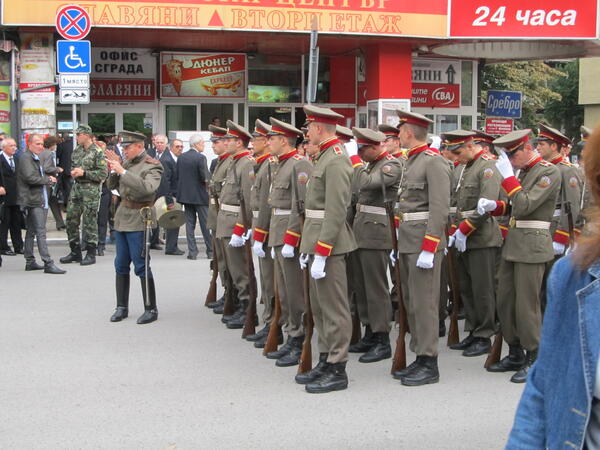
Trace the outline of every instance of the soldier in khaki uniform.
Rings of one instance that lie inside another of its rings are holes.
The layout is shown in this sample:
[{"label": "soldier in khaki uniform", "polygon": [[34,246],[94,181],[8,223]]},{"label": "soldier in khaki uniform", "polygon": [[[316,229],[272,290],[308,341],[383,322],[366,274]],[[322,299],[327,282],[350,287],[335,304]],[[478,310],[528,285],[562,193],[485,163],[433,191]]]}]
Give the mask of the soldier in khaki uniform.
[{"label": "soldier in khaki uniform", "polygon": [[[502,186],[510,200],[511,213],[510,226],[504,243],[498,277],[497,312],[503,336],[509,346],[509,355],[486,369],[492,372],[518,371],[510,380],[519,383],[525,382],[528,370],[536,358],[540,335],[541,319],[540,292],[546,263],[553,259],[552,237],[550,233],[551,222],[561,182],[558,168],[542,158],[529,141],[530,129],[510,133],[494,141],[494,146],[504,148],[506,153],[501,154],[496,163],[497,168],[503,179]],[[493,216],[504,215],[509,205],[502,201],[480,198],[477,210],[481,214],[488,210]],[[519,178],[514,176],[514,169],[520,169]],[[523,355],[523,348],[527,351],[527,355]]]},{"label": "soldier in khaki uniform", "polygon": [[387,152],[394,157],[400,160],[403,165],[407,159],[406,156],[402,150],[400,145],[400,141],[398,135],[399,129],[390,125],[384,124],[378,124],[378,131],[382,132],[386,136],[386,140],[384,142],[384,147]]},{"label": "soldier in khaki uniform", "polygon": [[276,360],[277,367],[285,367],[298,365],[305,333],[302,318],[304,306],[302,275],[299,264],[299,253],[298,249],[302,236],[299,213],[294,192],[298,192],[299,200],[303,202],[305,198],[306,187],[313,165],[304,157],[299,155],[295,147],[296,140],[303,135],[301,131],[291,125],[270,117],[271,128],[269,134],[269,140],[272,152],[278,159],[279,164],[273,175],[271,190],[268,200],[270,208],[270,220],[268,244],[275,261],[275,275],[277,279],[277,287],[281,305],[281,316],[280,321],[287,335],[286,343],[276,351],[267,353],[267,358]]},{"label": "soldier in khaki uniform", "polygon": [[144,251],[145,253],[144,230],[146,226],[141,213],[142,208],[150,208],[153,217],[155,215],[153,207],[156,192],[160,183],[163,169],[159,161],[149,157],[144,150],[145,135],[139,133],[124,131],[118,134],[123,146],[124,162],[120,163],[120,158],[110,150],[106,152],[109,168],[111,172],[107,182],[109,189],[118,191],[121,198],[114,220],[116,247],[115,262],[117,309],[110,319],[114,323],[128,317],[130,278],[130,265],[133,261],[136,276],[140,277],[145,311],[137,320],[137,324],[145,324],[157,320],[158,314],[156,304],[155,282],[149,267],[148,270],[148,292],[146,288]]},{"label": "soldier in khaki uniform", "polygon": [[458,251],[459,286],[470,333],[460,344],[451,348],[463,350],[463,356],[473,357],[489,353],[491,346],[490,338],[495,332],[495,282],[497,249],[502,246],[502,238],[496,221],[487,211],[480,215],[477,211],[478,198],[498,199],[500,187],[500,178],[495,167],[495,162],[474,140],[476,136],[472,131],[457,130],[452,132],[444,133],[443,138],[448,149],[457,155],[457,159],[464,167],[456,194],[456,204],[457,210],[452,234],[449,240],[449,247],[454,246]]},{"label": "soldier in khaki uniform", "polygon": [[[356,256],[351,268],[351,275],[355,289],[356,299],[359,309],[366,310],[368,323],[373,333],[371,344],[366,353],[359,358],[359,362],[367,363],[379,361],[391,357],[391,348],[389,339],[392,317],[392,310],[387,277],[387,269],[389,265],[389,254],[393,247],[389,221],[385,205],[385,201],[394,201],[398,188],[399,179],[402,169],[401,163],[383,148],[382,143],[385,139],[385,134],[367,129],[354,128],[353,132],[359,149],[359,155],[355,155],[350,158],[353,166],[359,192],[353,224],[353,231],[359,248],[352,253]],[[362,160],[368,163],[366,168]]]},{"label": "soldier in khaki uniform", "polygon": [[274,263],[266,243],[269,231],[270,211],[268,200],[272,176],[276,168],[276,159],[271,154],[269,148],[268,133],[272,127],[257,118],[252,140],[255,162],[255,181],[252,187],[251,204],[253,219],[253,253],[258,257],[261,289],[261,302],[264,306],[262,317],[265,326],[257,333],[245,337],[247,340],[253,342],[256,348],[264,348],[273,316],[275,298],[274,289]]},{"label": "soldier in khaki uniform", "polygon": [[401,180],[398,208],[400,224],[398,231],[399,251],[399,260],[402,278],[402,290],[411,334],[410,349],[417,354],[417,359],[405,369],[394,373],[394,378],[400,379],[403,385],[416,386],[439,382],[439,374],[437,362],[439,325],[440,268],[446,244],[446,225],[448,220],[450,197],[450,168],[438,151],[431,149],[426,144],[427,128],[433,122],[421,114],[398,111],[400,122],[400,130],[399,135],[402,147],[408,148],[408,158]]},{"label": "soldier in khaki uniform", "polygon": [[[212,134],[210,139],[212,143],[213,151],[218,159],[213,173],[209,181],[209,207],[207,219],[207,226],[211,233],[214,243],[213,247],[218,263],[219,278],[224,289],[227,289],[227,285],[226,280],[229,275],[227,269],[224,253],[223,240],[216,238],[217,221],[219,197],[227,170],[232,160],[227,150],[225,137],[227,133],[227,129],[209,125],[209,130]],[[224,306],[224,297],[222,297],[214,303],[210,303],[206,306],[213,309],[216,314],[222,314]]]},{"label": "soldier in khaki uniform", "polygon": [[583,146],[580,157],[579,173],[581,182],[581,197],[580,202],[579,215],[576,221],[576,226],[575,231],[577,236],[580,235],[584,228],[587,219],[586,214],[589,214],[589,208],[592,206],[593,198],[584,174],[582,165],[584,153],[586,150],[586,142],[592,132],[590,128],[583,126],[580,127],[581,135],[581,139]]},{"label": "soldier in khaki uniform", "polygon": [[217,219],[217,228],[216,237],[223,240],[223,244],[228,271],[238,295],[239,303],[237,310],[228,320],[224,317],[228,328],[237,329],[243,328],[246,311],[250,297],[250,275],[247,271],[247,261],[244,246],[251,233],[251,223],[245,224],[243,220],[240,197],[244,200],[246,216],[250,221],[252,217],[251,200],[251,190],[255,177],[254,166],[256,162],[247,148],[252,136],[245,128],[228,120],[226,140],[227,150],[232,159],[226,173],[219,199],[220,201]]},{"label": "soldier in khaki uniform", "polygon": [[327,358],[320,358],[319,364],[305,375],[306,392],[317,393],[346,389],[348,380],[345,368],[347,360],[352,328],[349,303],[347,298],[346,255],[357,248],[351,228],[346,221],[347,208],[350,202],[350,188],[352,173],[351,163],[339,140],[335,137],[335,126],[342,116],[329,109],[306,104],[304,108],[308,121],[309,153],[313,160],[314,167],[309,179],[306,195],[306,219],[302,233],[300,251],[308,257],[301,257],[301,263],[309,265],[311,274],[310,299],[316,328],[319,336],[318,343],[320,354],[327,354]]}]

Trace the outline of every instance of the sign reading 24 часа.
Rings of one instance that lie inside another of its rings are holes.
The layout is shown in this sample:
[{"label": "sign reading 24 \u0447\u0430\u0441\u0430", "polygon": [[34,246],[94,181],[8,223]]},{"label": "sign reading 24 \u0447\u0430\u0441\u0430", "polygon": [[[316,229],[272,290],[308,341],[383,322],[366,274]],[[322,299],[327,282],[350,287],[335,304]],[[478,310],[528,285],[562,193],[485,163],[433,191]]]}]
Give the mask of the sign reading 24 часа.
[{"label": "sign reading 24 \u0447\u0430\u0441\u0430", "polygon": [[487,95],[486,114],[488,116],[514,118],[521,118],[522,112],[522,93],[515,91],[504,91],[490,90]]}]

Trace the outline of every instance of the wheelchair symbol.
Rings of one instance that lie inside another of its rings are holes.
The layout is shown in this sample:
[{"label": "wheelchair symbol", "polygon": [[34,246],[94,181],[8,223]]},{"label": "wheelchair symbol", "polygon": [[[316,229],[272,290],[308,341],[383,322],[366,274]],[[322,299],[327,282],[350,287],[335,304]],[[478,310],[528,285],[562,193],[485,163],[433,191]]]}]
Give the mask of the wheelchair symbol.
[{"label": "wheelchair symbol", "polygon": [[64,63],[68,68],[72,69],[83,68],[87,66],[83,61],[80,56],[74,53],[75,49],[75,46],[69,46],[69,54],[64,57]]}]

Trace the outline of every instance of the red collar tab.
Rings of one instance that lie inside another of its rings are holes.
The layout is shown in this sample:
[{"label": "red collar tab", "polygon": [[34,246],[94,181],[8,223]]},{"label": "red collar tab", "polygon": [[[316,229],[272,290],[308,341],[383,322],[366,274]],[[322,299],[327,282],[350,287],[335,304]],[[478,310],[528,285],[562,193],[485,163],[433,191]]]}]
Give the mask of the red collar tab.
[{"label": "red collar tab", "polygon": [[562,155],[558,155],[558,156],[549,162],[555,165],[556,165],[562,162],[563,161],[563,157]]},{"label": "red collar tab", "polygon": [[223,154],[219,156],[219,161],[221,161],[225,159],[226,159],[231,156],[229,153],[223,153]]},{"label": "red collar tab", "polygon": [[377,161],[378,161],[388,156],[389,156],[389,152],[385,151],[384,151],[374,160]]},{"label": "red collar tab", "polygon": [[460,162],[457,160],[453,161],[454,168],[455,167],[456,167],[460,165]]},{"label": "red collar tab", "polygon": [[474,156],[473,161],[474,161],[480,158],[484,153],[483,149],[482,151],[479,152]]},{"label": "red collar tab", "polygon": [[412,148],[408,151],[408,156],[409,158],[422,152],[429,149],[427,144],[426,143]]},{"label": "red collar tab", "polygon": [[335,145],[335,144],[339,144],[342,145],[341,141],[336,137],[338,136],[334,136],[332,137],[327,139],[319,144],[319,149],[321,152]]},{"label": "red collar tab", "polygon": [[296,149],[278,157],[279,161],[284,161],[298,154],[298,152]]},{"label": "red collar tab", "polygon": [[538,155],[531,160],[531,161],[526,164],[525,170],[527,170],[531,168],[541,161],[542,159],[543,158],[539,155]]},{"label": "red collar tab", "polygon": [[269,158],[271,155],[270,153],[266,153],[256,159],[256,163],[258,164],[262,163],[265,159]]},{"label": "red collar tab", "polygon": [[249,151],[245,151],[237,155],[233,156],[234,161],[235,160],[238,160],[246,156],[249,156],[250,154],[250,152]]}]

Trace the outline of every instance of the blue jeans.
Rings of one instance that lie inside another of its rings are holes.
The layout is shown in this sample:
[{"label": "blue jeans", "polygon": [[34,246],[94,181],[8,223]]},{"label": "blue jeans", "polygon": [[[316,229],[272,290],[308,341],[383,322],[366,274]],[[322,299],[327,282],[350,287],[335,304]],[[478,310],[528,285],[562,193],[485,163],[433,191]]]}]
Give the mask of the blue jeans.
[{"label": "blue jeans", "polygon": [[[115,230],[116,254],[114,261],[116,273],[122,275],[126,275],[130,273],[130,264],[133,262],[136,275],[141,278],[145,278],[145,262],[143,254],[144,246],[144,231],[124,232]],[[148,267],[148,277],[153,278],[150,267]]]}]

